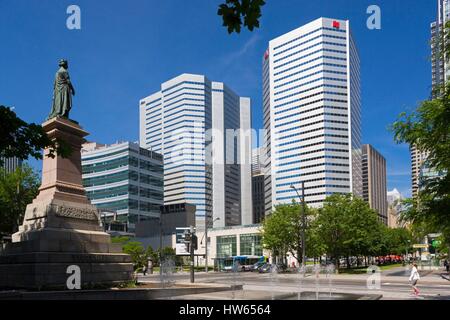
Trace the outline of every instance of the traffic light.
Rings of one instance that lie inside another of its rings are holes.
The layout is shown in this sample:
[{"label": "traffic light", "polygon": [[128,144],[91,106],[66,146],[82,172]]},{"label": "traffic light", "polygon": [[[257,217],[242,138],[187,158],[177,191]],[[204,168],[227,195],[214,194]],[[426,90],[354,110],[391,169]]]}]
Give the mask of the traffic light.
[{"label": "traffic light", "polygon": [[196,235],[194,233],[192,236],[193,249],[196,250],[198,249],[198,239]]},{"label": "traffic light", "polygon": [[433,246],[433,239],[429,238],[428,237],[429,252],[430,254],[434,254],[436,253],[435,246]]}]

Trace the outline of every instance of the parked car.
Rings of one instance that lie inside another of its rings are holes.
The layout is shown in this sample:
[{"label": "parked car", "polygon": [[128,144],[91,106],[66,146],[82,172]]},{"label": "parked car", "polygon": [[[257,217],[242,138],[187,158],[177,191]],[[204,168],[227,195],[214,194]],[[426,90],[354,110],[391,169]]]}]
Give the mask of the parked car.
[{"label": "parked car", "polygon": [[259,270],[262,266],[266,264],[266,262],[261,261],[259,262],[258,262],[254,264],[251,266],[250,271],[255,272],[255,271],[259,271]]},{"label": "parked car", "polygon": [[271,271],[273,267],[273,265],[269,263],[265,263],[265,264],[260,267],[259,266],[258,272],[261,273],[266,273],[271,272]]}]

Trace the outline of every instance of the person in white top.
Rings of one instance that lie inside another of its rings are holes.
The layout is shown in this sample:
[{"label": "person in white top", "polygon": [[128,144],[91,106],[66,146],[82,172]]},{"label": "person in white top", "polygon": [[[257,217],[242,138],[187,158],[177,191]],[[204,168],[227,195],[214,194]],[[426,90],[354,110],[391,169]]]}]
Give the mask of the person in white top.
[{"label": "person in white top", "polygon": [[411,270],[411,274],[409,278],[409,280],[411,283],[413,290],[413,294],[417,296],[419,295],[419,291],[417,287],[417,283],[419,279],[420,281],[420,276],[418,271],[417,268],[417,264],[415,263],[414,262]]}]

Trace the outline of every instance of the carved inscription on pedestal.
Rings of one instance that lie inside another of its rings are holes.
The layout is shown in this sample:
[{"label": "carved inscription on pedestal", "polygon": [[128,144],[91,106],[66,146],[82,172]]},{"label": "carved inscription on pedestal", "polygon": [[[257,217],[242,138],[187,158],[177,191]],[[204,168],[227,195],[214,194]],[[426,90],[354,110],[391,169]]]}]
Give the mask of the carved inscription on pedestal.
[{"label": "carved inscription on pedestal", "polygon": [[53,205],[48,206],[48,210],[57,216],[75,219],[95,221],[98,221],[98,214],[97,210],[95,210],[84,208],[69,207],[65,206]]}]

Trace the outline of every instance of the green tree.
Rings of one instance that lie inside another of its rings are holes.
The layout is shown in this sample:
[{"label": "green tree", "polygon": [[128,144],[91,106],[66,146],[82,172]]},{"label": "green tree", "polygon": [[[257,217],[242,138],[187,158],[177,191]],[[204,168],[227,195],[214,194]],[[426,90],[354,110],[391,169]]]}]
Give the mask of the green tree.
[{"label": "green tree", "polygon": [[146,252],[141,242],[133,241],[129,241],[123,245],[123,252],[130,255],[134,266],[134,270],[136,271],[140,271],[147,263],[147,259]]},{"label": "green tree", "polygon": [[[234,32],[240,33],[242,24],[249,29],[247,30],[253,31],[255,27],[258,28],[260,27],[259,20],[261,16],[261,9],[265,4],[265,0],[226,0],[226,2],[220,5],[218,11],[218,15],[222,16],[223,22],[223,26],[226,26],[230,34]],[[241,22],[243,18],[244,22]]]},{"label": "green tree", "polygon": [[150,246],[148,246],[146,250],[146,254],[147,258],[148,259],[152,260],[154,266],[159,264],[159,255],[158,251],[156,251]]},{"label": "green tree", "polygon": [[410,252],[413,243],[413,236],[411,231],[405,228],[395,228],[393,229],[388,229],[388,234],[390,242],[390,248],[389,253],[398,255],[402,255],[406,253],[406,252]]},{"label": "green tree", "polygon": [[54,157],[58,154],[66,158],[71,152],[70,146],[62,140],[54,141],[48,138],[48,137],[41,126],[33,123],[29,124],[18,117],[10,108],[0,105],[0,157],[16,157],[22,160],[26,160],[30,155],[36,159],[42,159],[42,149],[49,148],[49,157]]},{"label": "green tree", "polygon": [[326,198],[324,205],[319,211],[315,222],[320,241],[325,247],[325,252],[334,262],[338,270],[341,257],[346,257],[348,262],[350,256],[365,256],[374,254],[380,250],[380,230],[382,227],[375,212],[369,206],[366,202],[361,199],[348,194],[345,195],[335,194]]},{"label": "green tree", "polygon": [[18,227],[22,224],[27,204],[28,205],[37,196],[40,183],[40,180],[37,174],[27,165],[25,164],[17,168],[15,172],[9,173],[0,168],[0,232],[6,234],[11,234],[18,231]]},{"label": "green tree", "polygon": [[[446,243],[450,245],[450,125],[450,83],[448,82],[443,85],[433,88],[436,98],[432,100],[422,102],[416,110],[409,114],[405,113],[401,114],[391,128],[397,143],[406,143],[420,150],[429,154],[424,165],[440,175],[422,179],[420,188],[417,198],[407,201],[408,209],[402,214],[402,219],[416,224],[426,224],[435,231],[442,232]],[[448,62],[450,55],[450,24],[446,23],[445,30],[436,40],[441,49],[440,53]]]},{"label": "green tree", "polygon": [[156,253],[159,256],[160,255],[163,260],[172,258],[177,266],[182,264],[182,257],[176,255],[176,251],[174,248],[170,247],[164,247],[160,254],[160,250],[157,250]]},{"label": "green tree", "polygon": [[[301,239],[302,233],[302,206],[294,201],[292,204],[285,204],[276,206],[274,211],[270,215],[264,219],[262,227],[262,240],[264,247],[272,250],[273,254],[283,258],[289,252],[300,264],[302,261],[302,243]],[[306,251],[306,255],[310,257],[316,256],[317,252],[316,241],[313,241],[317,236],[309,222],[314,219],[315,211],[305,205],[306,209],[307,224],[305,233]]]}]

